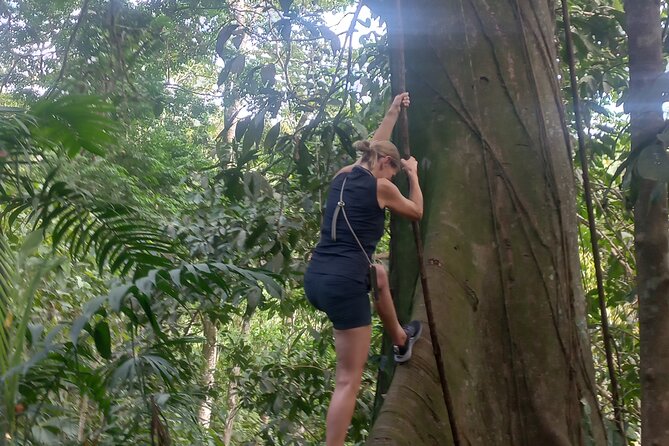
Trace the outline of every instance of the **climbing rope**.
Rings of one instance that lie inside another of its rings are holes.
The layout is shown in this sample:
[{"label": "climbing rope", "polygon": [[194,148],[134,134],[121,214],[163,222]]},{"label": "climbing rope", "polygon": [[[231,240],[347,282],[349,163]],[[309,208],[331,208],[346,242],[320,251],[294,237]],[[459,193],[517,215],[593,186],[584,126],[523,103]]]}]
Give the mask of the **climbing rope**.
[{"label": "climbing rope", "polygon": [[588,161],[586,156],[585,135],[582,126],[578,88],[575,70],[573,42],[571,32],[570,18],[567,1],[561,1],[568,64],[569,68],[571,90],[574,112],[574,116],[578,139],[579,157],[581,163],[584,194],[588,217],[588,221],[595,271],[602,330],[607,365],[611,388],[611,397],[616,425],[623,439],[623,445],[627,444],[621,407],[620,403],[618,382],[614,367],[611,338],[606,305],[601,264],[601,260],[598,243],[589,175]]},{"label": "climbing rope", "polygon": [[[414,221],[412,226],[417,253],[420,277],[433,352],[435,358],[444,401],[447,411],[454,446],[460,446],[459,436],[455,419],[452,399],[449,390],[439,341],[436,328],[431,299],[428,286],[424,257],[423,243],[419,223]],[[401,8],[401,0],[396,0],[396,6],[394,26],[388,25],[388,33],[389,39],[393,39],[393,43],[390,47],[392,64],[391,73],[394,94],[398,94],[406,91],[404,48],[404,35]],[[406,109],[402,107],[398,120],[398,137],[400,149],[407,158],[411,156],[409,143],[408,120]]]}]

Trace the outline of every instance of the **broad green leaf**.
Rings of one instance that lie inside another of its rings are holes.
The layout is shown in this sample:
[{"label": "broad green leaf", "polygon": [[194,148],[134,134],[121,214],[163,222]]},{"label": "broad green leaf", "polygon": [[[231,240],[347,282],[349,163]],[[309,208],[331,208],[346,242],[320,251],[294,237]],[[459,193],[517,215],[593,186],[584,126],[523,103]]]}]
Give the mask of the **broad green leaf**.
[{"label": "broad green leaf", "polygon": [[24,259],[34,254],[44,238],[44,232],[42,229],[38,229],[29,233],[25,238],[23,243],[20,249],[20,257]]},{"label": "broad green leaf", "polygon": [[116,386],[122,382],[134,378],[136,375],[136,358],[128,358],[119,365],[114,371],[111,376],[111,385]]},{"label": "broad green leaf", "polygon": [[262,298],[262,292],[259,288],[255,287],[250,289],[247,295],[247,307],[245,313],[246,317],[250,317],[255,311],[258,306],[261,302]]},{"label": "broad green leaf", "polygon": [[81,316],[80,316],[74,321],[70,330],[70,338],[72,343],[76,345],[81,331],[89,322],[92,316],[97,313],[107,299],[107,296],[98,296],[87,303]]},{"label": "broad green leaf", "polygon": [[292,32],[290,19],[286,18],[281,18],[283,19],[278,20],[274,25],[278,30],[283,40],[287,42],[290,41]]},{"label": "broad green leaf", "polygon": [[243,119],[238,122],[237,123],[235,127],[235,138],[237,141],[241,141],[244,134],[247,130],[252,120],[248,117]]},{"label": "broad green leaf", "polygon": [[75,345],[78,340],[79,335],[82,329],[89,323],[90,317],[89,315],[83,314],[74,321],[70,330],[70,338]]},{"label": "broad green leaf", "polygon": [[293,0],[280,0],[280,5],[282,10],[284,14],[287,14],[292,6]]},{"label": "broad green leaf", "polygon": [[239,54],[233,58],[229,63],[229,69],[230,73],[236,74],[240,74],[244,69],[245,65],[245,55],[243,54]]},{"label": "broad green leaf", "polygon": [[173,269],[169,271],[169,274],[173,282],[177,287],[181,287],[181,268],[177,268],[179,269]]},{"label": "broad green leaf", "polygon": [[155,397],[155,401],[158,406],[164,406],[169,399],[170,398],[170,394],[166,393],[157,393]]},{"label": "broad green leaf", "polygon": [[266,150],[271,148],[275,145],[281,129],[281,122],[277,122],[276,124],[272,126],[265,137],[264,143],[264,147]]},{"label": "broad green leaf", "polygon": [[230,72],[228,67],[225,67],[220,70],[217,80],[217,86],[219,87],[225,83],[227,79]]},{"label": "broad green leaf", "polygon": [[96,348],[100,355],[105,359],[111,359],[111,335],[110,331],[109,326],[106,321],[100,321],[94,326],[93,336]]},{"label": "broad green leaf", "polygon": [[323,37],[330,42],[331,49],[334,54],[341,49],[341,43],[338,36],[334,33],[331,29],[324,25],[321,25],[319,29]]},{"label": "broad green leaf", "polygon": [[225,59],[225,46],[232,34],[240,25],[234,23],[224,26],[219,32],[216,43],[216,53],[223,59]]},{"label": "broad green leaf", "polygon": [[211,273],[211,270],[207,264],[194,264],[193,266],[198,270],[203,272],[206,273]]},{"label": "broad green leaf", "polygon": [[245,33],[242,30],[238,29],[233,33],[234,35],[232,42],[235,47],[235,48],[239,50],[243,41],[245,37]]},{"label": "broad green leaf", "polygon": [[108,299],[110,307],[114,312],[119,312],[121,309],[124,297],[126,296],[129,291],[134,285],[132,284],[122,284],[124,285],[117,286],[111,289],[108,296]]},{"label": "broad green leaf", "polygon": [[275,84],[276,71],[276,67],[274,63],[269,64],[265,65],[261,68],[260,73],[261,78],[264,84],[271,86]]}]

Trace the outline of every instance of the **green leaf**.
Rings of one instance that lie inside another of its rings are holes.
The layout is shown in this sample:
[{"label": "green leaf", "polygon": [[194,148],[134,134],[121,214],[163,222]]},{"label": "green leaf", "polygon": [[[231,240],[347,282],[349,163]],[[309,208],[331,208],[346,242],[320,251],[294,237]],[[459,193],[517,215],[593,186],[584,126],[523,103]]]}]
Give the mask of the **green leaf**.
[{"label": "green leaf", "polygon": [[265,84],[272,87],[275,83],[276,72],[276,68],[275,64],[271,63],[266,65],[261,68],[260,72],[260,76],[262,80]]},{"label": "green leaf", "polygon": [[83,314],[75,319],[70,330],[70,339],[74,345],[79,339],[79,334],[84,327],[87,325],[91,315]]},{"label": "green leaf", "polygon": [[166,393],[157,393],[156,396],[155,400],[157,405],[163,407],[170,397],[170,394]]},{"label": "green leaf", "polygon": [[249,119],[248,117],[241,120],[236,124],[235,131],[235,140],[240,141],[247,130],[251,122],[250,117]]},{"label": "green leaf", "polygon": [[211,271],[210,267],[206,264],[202,263],[203,264],[196,264],[192,265],[198,270],[205,273],[211,273]]},{"label": "green leaf", "polygon": [[280,5],[284,14],[286,14],[289,12],[291,5],[292,7],[293,0],[280,0]]},{"label": "green leaf", "polygon": [[234,33],[235,37],[233,37],[232,42],[236,49],[240,49],[242,43],[245,36],[245,33],[240,30],[239,30]]},{"label": "green leaf", "polygon": [[89,322],[91,318],[100,308],[106,300],[106,296],[98,296],[87,303],[84,309],[83,314],[74,321],[70,330],[70,338],[72,343],[76,345],[81,331]]},{"label": "green leaf", "polygon": [[327,40],[329,40],[333,54],[341,49],[341,43],[338,36],[331,30],[327,26],[323,25],[319,27],[322,36]]},{"label": "green leaf", "polygon": [[288,42],[291,38],[291,32],[292,32],[290,19],[286,18],[283,18],[274,23],[282,38],[282,39]]},{"label": "green leaf", "polygon": [[281,122],[277,122],[267,133],[265,137],[264,144],[264,149],[270,149],[275,145],[281,129]]},{"label": "green leaf", "polygon": [[95,326],[93,333],[94,340],[96,348],[100,355],[105,359],[111,359],[111,336],[109,326],[106,321],[99,321]]},{"label": "green leaf", "polygon": [[211,428],[209,430],[210,438],[212,438],[214,442],[214,446],[226,446],[226,445],[223,440],[220,439],[219,434],[217,429]]},{"label": "green leaf", "polygon": [[258,306],[261,302],[262,298],[262,293],[260,289],[255,287],[248,291],[247,298],[247,306],[245,314],[246,317],[250,317],[255,311]]},{"label": "green leaf", "polygon": [[233,58],[229,63],[229,69],[230,73],[236,74],[240,74],[244,69],[245,65],[245,55],[243,54],[239,54]]},{"label": "green leaf", "polygon": [[225,59],[225,46],[232,34],[240,26],[237,24],[230,24],[223,27],[219,32],[216,43],[216,53],[223,59]]},{"label": "green leaf", "polygon": [[135,284],[140,291],[145,294],[149,295],[156,283],[156,277],[158,270],[153,269],[146,276],[136,280]]},{"label": "green leaf", "polygon": [[124,297],[126,296],[130,288],[134,286],[133,284],[125,284],[112,288],[108,296],[108,299],[110,307],[114,312],[119,312],[121,308]]},{"label": "green leaf", "polygon": [[218,76],[217,82],[217,86],[219,87],[225,83],[227,79],[229,74],[229,70],[228,67],[223,67],[225,68],[222,68]]},{"label": "green leaf", "polygon": [[135,358],[128,358],[118,367],[113,371],[111,378],[111,385],[115,386],[129,379],[134,377],[136,374],[136,362]]},{"label": "green leaf", "polygon": [[169,274],[173,282],[177,287],[181,287],[181,268],[177,268],[179,269],[173,269],[169,271]]},{"label": "green leaf", "polygon": [[155,355],[146,355],[141,358],[156,372],[156,373],[162,377],[165,382],[170,382],[174,376],[176,376],[178,372],[165,358]]},{"label": "green leaf", "polygon": [[140,305],[144,311],[155,334],[162,338],[163,334],[158,323],[155,313],[153,311],[149,297],[141,293],[136,293],[135,297]]},{"label": "green leaf", "polygon": [[251,147],[255,144],[256,140],[256,134],[254,126],[249,126],[244,136],[242,144],[242,148],[246,155],[243,160],[241,158],[237,165],[241,166],[245,164],[249,160],[254,158],[255,154],[250,152]]},{"label": "green leaf", "polygon": [[44,233],[43,229],[39,229],[29,233],[24,240],[19,253],[20,257],[24,259],[34,254],[44,238]]}]

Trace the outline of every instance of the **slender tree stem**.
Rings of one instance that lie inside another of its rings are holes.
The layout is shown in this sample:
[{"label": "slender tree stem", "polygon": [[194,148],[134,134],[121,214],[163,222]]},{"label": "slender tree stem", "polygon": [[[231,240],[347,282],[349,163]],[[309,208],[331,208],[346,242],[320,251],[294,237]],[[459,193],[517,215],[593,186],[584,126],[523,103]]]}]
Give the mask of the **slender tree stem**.
[{"label": "slender tree stem", "polygon": [[90,0],[83,0],[81,8],[77,21],[71,34],[64,52],[63,59],[60,71],[54,83],[46,93],[46,97],[49,98],[55,91],[59,83],[62,79],[64,75],[67,65],[70,50],[76,36],[77,32],[81,25],[87,13]]},{"label": "slender tree stem", "polygon": [[592,194],[589,175],[589,169],[585,143],[585,135],[583,130],[578,91],[578,85],[575,70],[574,53],[568,5],[566,0],[561,0],[563,23],[565,31],[565,40],[570,77],[571,90],[574,112],[575,124],[578,138],[579,156],[581,165],[584,194],[588,217],[588,224],[595,271],[602,332],[608,372],[610,381],[611,397],[616,425],[625,445],[628,443],[625,434],[624,422],[619,394],[619,387],[613,359],[612,346],[603,281],[601,262],[595,218],[594,214]]}]

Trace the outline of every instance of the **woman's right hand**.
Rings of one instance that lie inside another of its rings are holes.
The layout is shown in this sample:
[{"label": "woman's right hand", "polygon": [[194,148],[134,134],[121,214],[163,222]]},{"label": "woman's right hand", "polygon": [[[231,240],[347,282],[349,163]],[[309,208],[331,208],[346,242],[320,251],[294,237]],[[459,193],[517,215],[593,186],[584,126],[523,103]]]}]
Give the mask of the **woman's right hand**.
[{"label": "woman's right hand", "polygon": [[416,159],[412,156],[408,159],[403,159],[401,160],[402,166],[407,175],[413,176],[417,176],[417,170],[418,164]]},{"label": "woman's right hand", "polygon": [[391,105],[391,109],[395,110],[399,112],[399,111],[401,107],[408,108],[410,105],[410,100],[409,93],[407,92],[406,92],[398,94],[394,99]]}]

